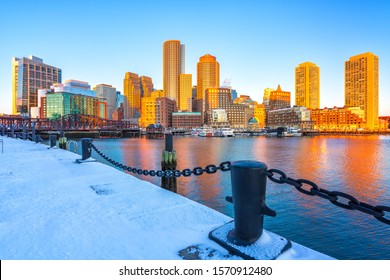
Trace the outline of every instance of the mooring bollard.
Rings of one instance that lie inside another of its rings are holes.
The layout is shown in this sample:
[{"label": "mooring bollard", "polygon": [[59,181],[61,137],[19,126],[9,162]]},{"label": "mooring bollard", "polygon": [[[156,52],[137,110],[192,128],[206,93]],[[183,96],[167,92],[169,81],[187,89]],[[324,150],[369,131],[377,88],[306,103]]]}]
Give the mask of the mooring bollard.
[{"label": "mooring bollard", "polygon": [[[163,171],[168,170],[174,171],[175,170],[177,165],[176,154],[174,150],[173,149],[173,135],[171,134],[165,134],[165,149],[162,153],[162,157],[161,166]],[[172,191],[176,193],[177,191],[177,181],[176,177],[172,176],[173,177],[165,177],[165,176],[161,178],[161,187],[168,190]]]},{"label": "mooring bollard", "polygon": [[23,140],[27,140],[27,132],[26,127],[24,124],[22,127],[22,138]]},{"label": "mooring bollard", "polygon": [[96,160],[91,158],[92,151],[92,147],[91,145],[92,139],[90,138],[82,138],[81,141],[82,154],[82,158],[80,159],[76,159],[77,164],[78,163],[91,162],[96,162]]},{"label": "mooring bollard", "polygon": [[34,122],[32,125],[32,130],[31,141],[36,141],[35,125],[35,124]]},{"label": "mooring bollard", "polygon": [[1,127],[1,133],[0,131],[2,137],[3,136],[5,135],[5,128],[3,124]]},{"label": "mooring bollard", "polygon": [[56,147],[56,143],[57,137],[56,135],[49,135],[49,138],[50,148]]},{"label": "mooring bollard", "polygon": [[265,203],[265,198],[267,177],[265,173],[267,169],[267,164],[255,161],[238,161],[231,164],[231,177],[234,212],[234,230],[230,231],[228,237],[231,242],[240,245],[248,245],[254,243],[261,236],[263,229],[263,223],[264,215],[272,216],[276,216],[276,213],[268,208]]},{"label": "mooring bollard", "polygon": [[15,138],[15,128],[13,124],[11,126],[11,137],[14,138]]}]

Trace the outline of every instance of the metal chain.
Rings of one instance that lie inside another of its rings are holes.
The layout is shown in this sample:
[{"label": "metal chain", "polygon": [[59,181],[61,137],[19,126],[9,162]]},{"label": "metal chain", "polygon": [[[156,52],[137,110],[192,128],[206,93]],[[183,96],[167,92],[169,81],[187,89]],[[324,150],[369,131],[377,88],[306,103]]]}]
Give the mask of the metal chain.
[{"label": "metal chain", "polygon": [[148,176],[167,177],[167,178],[174,177],[178,177],[182,176],[187,177],[192,175],[199,176],[205,173],[210,174],[214,174],[219,170],[223,172],[230,171],[230,162],[226,161],[221,163],[217,166],[213,164],[208,165],[204,168],[200,167],[196,167],[192,169],[185,169],[181,171],[179,170],[156,170],[158,171],[152,170],[142,169],[129,166],[118,162],[112,159],[103,153],[91,142],[90,143],[91,147],[95,150],[97,154],[107,161],[120,169],[136,174]]},{"label": "metal chain", "polygon": [[[329,191],[325,189],[320,188],[313,182],[309,180],[303,179],[295,179],[288,177],[285,173],[280,170],[276,169],[270,169],[266,171],[267,177],[272,181],[278,184],[287,184],[293,186],[300,192],[307,195],[312,196],[318,196],[327,200],[339,207],[350,210],[355,210],[371,215],[380,221],[386,224],[390,225],[390,218],[385,217],[386,212],[390,212],[390,207],[381,205],[377,206],[373,206],[369,204],[360,201],[353,196],[349,194],[343,192],[335,191]],[[340,198],[343,198],[347,200],[346,203],[339,201]],[[279,178],[274,177],[279,174]],[[306,190],[304,187],[306,184]]]}]

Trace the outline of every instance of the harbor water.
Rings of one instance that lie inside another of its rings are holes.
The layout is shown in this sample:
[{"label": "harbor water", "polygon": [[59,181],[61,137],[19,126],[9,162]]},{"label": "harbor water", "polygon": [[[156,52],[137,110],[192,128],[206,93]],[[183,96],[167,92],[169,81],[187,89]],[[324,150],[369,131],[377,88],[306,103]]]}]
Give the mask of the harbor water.
[{"label": "harbor water", "polygon": [[[223,161],[254,160],[266,163],[268,167],[280,169],[290,177],[296,179],[301,178],[313,181],[322,189],[345,192],[373,206],[380,205],[390,206],[390,136],[369,135],[371,136],[329,136],[274,138],[259,137],[207,138],[192,136],[174,136],[174,147],[178,160],[177,169],[193,168],[197,166],[205,167],[210,164],[217,165]],[[264,224],[265,228],[289,239],[338,259],[390,259],[390,226],[380,222],[371,216],[357,211],[343,209],[317,196],[308,196],[299,192],[295,188],[288,185],[278,185],[268,180],[266,201],[268,206],[277,212],[277,217],[265,217]],[[161,154],[165,144],[164,139],[131,138],[129,139],[94,139],[94,143],[101,151],[115,160],[133,167],[157,170],[161,168]],[[230,172],[218,173],[178,178],[178,193],[188,198],[210,207],[233,218],[233,206],[224,198],[231,194]],[[160,178],[136,175],[142,179],[160,186]],[[93,157],[106,164],[97,154],[93,152]],[[390,216],[387,211],[386,218]]]}]

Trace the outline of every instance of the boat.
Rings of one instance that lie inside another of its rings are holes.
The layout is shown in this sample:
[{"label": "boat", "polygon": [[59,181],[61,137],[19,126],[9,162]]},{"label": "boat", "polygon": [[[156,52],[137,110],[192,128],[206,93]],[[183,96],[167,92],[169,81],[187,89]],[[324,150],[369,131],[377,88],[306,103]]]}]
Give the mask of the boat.
[{"label": "boat", "polygon": [[236,136],[234,134],[234,130],[230,128],[226,127],[224,128],[220,128],[215,130],[214,132],[214,136],[219,137],[232,137]]},{"label": "boat", "polygon": [[283,132],[283,136],[286,137],[298,137],[302,136],[302,133],[297,129],[292,128],[288,128],[287,131]]},{"label": "boat", "polygon": [[212,137],[213,135],[213,130],[210,128],[202,128],[198,134],[198,136],[203,137]]}]

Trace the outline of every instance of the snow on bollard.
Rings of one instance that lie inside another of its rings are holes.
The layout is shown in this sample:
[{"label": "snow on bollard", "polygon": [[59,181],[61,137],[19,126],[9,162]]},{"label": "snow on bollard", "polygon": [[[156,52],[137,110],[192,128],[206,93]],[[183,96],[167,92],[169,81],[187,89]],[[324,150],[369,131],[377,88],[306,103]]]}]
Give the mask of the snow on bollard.
[{"label": "snow on bollard", "polygon": [[96,162],[96,159],[92,159],[91,156],[92,152],[92,148],[91,144],[92,140],[91,138],[82,138],[81,140],[82,154],[82,158],[76,160],[77,163],[94,162]]},{"label": "snow on bollard", "polygon": [[292,246],[290,241],[275,234],[263,230],[263,223],[264,215],[276,217],[276,212],[268,208],[265,203],[265,197],[267,177],[265,171],[267,171],[267,164],[255,161],[238,161],[231,163],[231,180],[233,196],[226,199],[234,204],[234,221],[226,224],[210,232],[209,238],[219,244],[230,252],[240,256],[245,259],[274,259],[287,250]]}]

